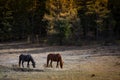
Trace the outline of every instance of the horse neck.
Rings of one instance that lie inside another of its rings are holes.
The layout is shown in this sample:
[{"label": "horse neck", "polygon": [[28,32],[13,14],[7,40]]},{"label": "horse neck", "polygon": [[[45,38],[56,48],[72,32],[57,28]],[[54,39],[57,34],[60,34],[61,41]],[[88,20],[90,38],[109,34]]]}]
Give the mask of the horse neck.
[{"label": "horse neck", "polygon": [[34,59],[31,57],[31,62],[34,63],[35,63]]}]

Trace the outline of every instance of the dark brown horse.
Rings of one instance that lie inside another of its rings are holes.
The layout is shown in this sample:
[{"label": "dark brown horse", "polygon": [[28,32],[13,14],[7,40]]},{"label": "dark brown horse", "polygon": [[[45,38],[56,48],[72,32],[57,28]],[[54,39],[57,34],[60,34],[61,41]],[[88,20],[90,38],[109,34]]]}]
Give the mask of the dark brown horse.
[{"label": "dark brown horse", "polygon": [[57,62],[57,63],[56,67],[57,69],[60,62],[60,67],[63,68],[63,63],[62,58],[60,54],[48,54],[47,57],[47,68],[49,66],[49,62],[51,59],[50,66],[51,67],[52,67],[52,63],[53,61]]}]

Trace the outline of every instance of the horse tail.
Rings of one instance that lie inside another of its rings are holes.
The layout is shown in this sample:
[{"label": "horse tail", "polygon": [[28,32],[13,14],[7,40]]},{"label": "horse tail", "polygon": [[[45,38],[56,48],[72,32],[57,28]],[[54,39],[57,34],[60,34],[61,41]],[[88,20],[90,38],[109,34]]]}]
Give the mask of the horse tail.
[{"label": "horse tail", "polygon": [[22,53],[19,57],[19,68],[21,64],[21,62],[22,58],[21,60]]}]

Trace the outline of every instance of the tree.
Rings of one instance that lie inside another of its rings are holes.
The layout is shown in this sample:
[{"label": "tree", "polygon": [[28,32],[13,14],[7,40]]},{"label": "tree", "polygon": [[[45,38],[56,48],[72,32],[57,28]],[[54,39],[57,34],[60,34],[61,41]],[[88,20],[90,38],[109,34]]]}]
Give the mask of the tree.
[{"label": "tree", "polygon": [[58,38],[59,44],[62,45],[63,45],[64,42],[68,41],[69,38],[70,40],[71,31],[71,27],[69,23],[70,22],[68,22],[65,20],[58,20],[55,22],[55,26],[56,34],[58,35],[56,35]]},{"label": "tree", "polygon": [[42,26],[46,24],[44,23],[46,22],[42,21],[44,15],[45,9],[45,4],[46,0],[42,1],[42,0],[18,0],[20,1],[15,0],[11,0],[11,2],[10,2],[11,4],[9,4],[11,8],[13,11],[13,19],[14,25],[13,23],[14,27],[14,33],[17,33],[13,35],[15,36],[15,37],[19,39],[27,39],[28,42],[39,42],[39,40],[41,36],[44,32],[45,35],[46,32],[44,27]]},{"label": "tree", "polygon": [[89,36],[86,36],[90,33],[88,32],[92,32],[92,35],[95,34],[96,39],[99,39],[102,32],[103,31],[105,30],[106,24],[105,22],[107,21],[109,16],[110,16],[109,14],[110,12],[107,8],[107,4],[106,0],[80,0],[82,1],[78,4],[82,7],[78,8],[78,14],[81,19],[81,23],[83,28],[83,34],[85,37],[85,38]]},{"label": "tree", "polygon": [[120,14],[120,0],[108,0],[108,8],[111,12],[112,13],[111,16],[115,21],[112,21],[112,24],[113,22],[115,26],[114,29],[114,36],[116,36],[119,40],[120,38],[120,29],[119,25],[120,23],[120,16],[119,18]]},{"label": "tree", "polygon": [[46,21],[43,20],[44,15],[46,11],[45,5],[46,1],[47,0],[42,1],[44,0],[34,0],[33,2],[33,6],[31,8],[29,12],[29,20],[31,28],[31,30],[29,34],[31,37],[30,37],[32,42],[39,42],[41,38],[46,36],[47,35],[46,26]]},{"label": "tree", "polygon": [[[68,22],[66,24],[70,24],[71,25],[71,29],[74,34],[75,32],[73,31],[78,31],[75,29],[79,29],[74,27],[76,27],[76,23],[79,23],[78,20],[76,6],[74,2],[74,0],[47,0],[46,4],[46,8],[48,11],[45,15],[44,19],[47,20],[48,20],[49,24],[48,30],[49,29],[48,31],[50,31],[47,33],[51,34],[55,34],[56,30],[56,27],[58,27],[58,29],[60,29],[60,25],[62,24],[63,25],[64,24],[65,25],[65,23],[61,23],[63,21]],[[57,26],[56,25],[57,22]]]},{"label": "tree", "polygon": [[13,12],[9,7],[9,0],[5,1],[4,0],[0,0],[0,13],[1,11],[0,16],[0,35],[1,33],[0,37],[0,41],[8,40],[12,38],[13,37],[12,34],[13,25],[12,22],[13,24],[13,19],[12,14],[13,16]]}]

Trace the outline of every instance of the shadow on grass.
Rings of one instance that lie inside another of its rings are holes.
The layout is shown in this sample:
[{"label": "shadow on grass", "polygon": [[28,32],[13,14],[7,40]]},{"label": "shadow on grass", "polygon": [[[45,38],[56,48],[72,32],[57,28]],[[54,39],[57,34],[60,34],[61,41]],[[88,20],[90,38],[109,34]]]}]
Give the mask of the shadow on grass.
[{"label": "shadow on grass", "polygon": [[20,72],[44,72],[44,70],[40,69],[34,69],[26,68],[22,68],[14,67],[16,68],[10,67],[8,67],[0,65],[0,72],[9,72],[13,71]]},{"label": "shadow on grass", "polygon": [[18,72],[44,72],[44,70],[40,69],[36,69],[24,68],[11,68],[11,70]]},{"label": "shadow on grass", "polygon": [[8,78],[4,77],[2,78],[0,78],[0,80],[20,80],[18,79]]}]

